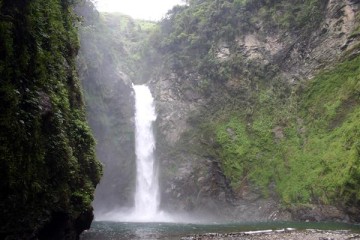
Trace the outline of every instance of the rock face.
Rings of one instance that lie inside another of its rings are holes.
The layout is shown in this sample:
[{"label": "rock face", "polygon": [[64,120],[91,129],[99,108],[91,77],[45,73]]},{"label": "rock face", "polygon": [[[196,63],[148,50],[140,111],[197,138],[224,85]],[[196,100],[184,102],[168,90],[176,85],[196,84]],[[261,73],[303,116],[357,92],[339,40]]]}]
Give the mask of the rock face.
[{"label": "rock face", "polygon": [[176,82],[176,75],[172,74],[163,76],[155,82],[150,82],[157,102],[156,103],[160,120],[157,124],[160,130],[159,134],[163,134],[164,139],[163,140],[171,146],[173,146],[180,141],[181,135],[190,127],[187,121],[191,112],[199,110],[199,107],[203,106],[206,100],[201,98],[199,94],[190,89],[182,90]]},{"label": "rock face", "polygon": [[77,239],[80,233],[89,227],[93,217],[91,203],[96,186],[100,180],[102,168],[95,156],[95,143],[86,120],[82,94],[75,64],[75,60],[79,47],[75,25],[76,21],[71,1],[49,0],[37,0],[33,1],[0,1],[0,73],[1,77],[0,92],[0,193],[0,239]]},{"label": "rock face", "polygon": [[221,219],[225,221],[236,220],[250,221],[275,219],[290,219],[289,213],[278,210],[279,203],[271,199],[267,200],[262,199],[260,193],[251,191],[244,196],[240,203],[239,203],[222,170],[218,159],[213,159],[213,157],[204,153],[200,155],[198,150],[193,148],[201,139],[191,136],[191,132],[197,131],[191,122],[191,117],[209,104],[210,100],[191,89],[182,90],[182,87],[176,84],[177,80],[175,75],[170,73],[157,80],[153,80],[150,84],[156,100],[157,113],[158,115],[156,133],[157,145],[156,149],[161,171],[161,177],[160,182],[162,191],[161,195],[162,203],[162,208],[166,209],[171,212],[191,212],[196,216],[206,216],[207,220],[213,218],[218,221]]},{"label": "rock face", "polygon": [[335,207],[331,206],[326,206],[318,205],[316,206],[310,206],[297,209],[292,209],[292,214],[294,218],[303,221],[348,221],[350,220],[347,214]]},{"label": "rock face", "polygon": [[[283,29],[267,29],[261,24],[256,29],[236,38],[237,49],[243,57],[263,67],[271,66],[277,69],[276,74],[290,82],[295,84],[297,81],[309,79],[319,70],[336,61],[341,55],[341,53],[352,47],[358,42],[359,36],[351,34],[357,25],[356,14],[359,10],[359,4],[349,1],[340,2],[335,0],[330,0],[324,7],[324,19],[319,26],[315,26],[311,29],[307,29],[293,32]],[[229,58],[235,52],[229,52],[228,48],[220,44],[218,50],[218,55],[220,59],[227,59],[221,54],[225,51],[228,51],[227,57]],[[229,88],[234,89],[234,84],[228,83]]]},{"label": "rock face", "polygon": [[[234,192],[221,168],[220,159],[214,159],[212,154],[202,151],[199,146],[212,145],[211,138],[197,135],[197,128],[202,124],[201,111],[211,111],[215,101],[220,102],[230,96],[243,94],[243,105],[251,104],[247,96],[252,94],[249,89],[255,93],[256,87],[252,86],[250,80],[257,77],[259,72],[268,78],[277,79],[291,87],[300,85],[313,77],[319,70],[328,68],[346,52],[359,43],[360,38],[359,34],[353,34],[355,28],[358,24],[357,16],[360,6],[359,1],[338,1],[332,0],[323,2],[323,20],[317,25],[310,28],[293,31],[267,28],[265,22],[260,22],[256,28],[238,35],[235,41],[235,47],[223,42],[219,43],[215,54],[220,62],[226,61],[236,54],[241,56],[252,68],[246,69],[236,78],[229,78],[226,83],[219,86],[208,95],[195,90],[194,84],[202,75],[194,73],[188,73],[181,76],[163,69],[159,77],[154,77],[150,83],[156,102],[158,115],[157,126],[157,152],[162,171],[162,203],[164,208],[190,211],[211,212],[215,214],[226,215],[231,219],[242,220],[307,220],[307,216],[313,220],[331,220],[348,221],[347,215],[339,209],[328,210],[320,207],[312,214],[304,214],[309,210],[293,211],[281,210],[279,200],[275,191],[270,191],[270,196],[264,199],[260,190],[250,185],[242,187],[242,193]],[[284,136],[282,125],[273,127],[274,138],[280,141]],[[305,130],[302,126],[303,119],[298,119],[301,135]]]},{"label": "rock face", "polygon": [[175,206],[180,210],[186,210],[190,211],[197,209],[205,203],[210,206],[214,202],[212,198],[203,199],[210,196],[211,188],[207,186],[208,180],[213,178],[211,169],[213,163],[202,157],[182,149],[178,151],[179,146],[183,144],[183,134],[189,131],[191,127],[188,120],[192,112],[199,111],[199,108],[203,106],[206,101],[189,89],[183,92],[173,83],[177,81],[175,74],[169,74],[156,81],[151,82],[152,90],[156,100],[156,105],[158,117],[157,123],[156,134],[157,143],[156,150],[161,172],[161,179],[160,181],[162,192],[163,207],[171,209]]},{"label": "rock face", "polygon": [[[104,174],[99,185],[96,190],[94,204],[95,214],[109,211],[120,207],[130,207],[133,203],[133,191],[135,184],[135,160],[134,137],[134,99],[131,79],[125,72],[124,67],[118,64],[127,57],[122,48],[122,40],[112,35],[113,31],[118,34],[110,25],[99,18],[99,14],[92,4],[79,7],[79,11],[85,18],[84,26],[80,30],[81,47],[78,62],[80,78],[84,87],[85,97],[85,101],[87,108],[87,117],[97,142],[96,150],[97,156],[104,166]],[[117,51],[119,54],[112,54]],[[105,41],[103,36],[107,36]]]},{"label": "rock face", "polygon": [[52,215],[50,221],[40,230],[38,235],[38,239],[45,239],[43,240],[52,239],[56,240],[71,239],[78,239],[81,233],[85,230],[89,229],[94,217],[92,208],[85,212],[74,221],[68,214],[64,213],[56,213]]},{"label": "rock face", "polygon": [[[119,73],[115,73],[113,79],[107,75],[100,79],[106,79],[111,82],[104,81],[99,85],[95,86],[106,90],[105,95],[101,94],[97,100],[103,99],[103,105],[88,105],[88,115],[89,123],[94,132],[94,136],[98,143],[96,150],[98,157],[104,165],[104,174],[99,185],[96,190],[93,205],[96,213],[109,211],[119,206],[131,206],[133,203],[133,194],[135,171],[134,134],[134,102],[132,86],[126,75]],[[85,78],[84,85],[86,90],[92,90],[85,87],[93,87],[90,78]],[[86,99],[92,104],[92,100]]]}]

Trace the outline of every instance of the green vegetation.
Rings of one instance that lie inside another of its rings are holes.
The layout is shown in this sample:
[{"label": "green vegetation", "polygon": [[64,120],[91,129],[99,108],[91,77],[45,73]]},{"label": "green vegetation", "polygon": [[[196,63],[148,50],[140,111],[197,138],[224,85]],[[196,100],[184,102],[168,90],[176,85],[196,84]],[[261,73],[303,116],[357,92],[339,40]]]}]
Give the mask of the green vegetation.
[{"label": "green vegetation", "polygon": [[233,187],[239,191],[249,181],[261,189],[266,196],[270,183],[275,182],[277,191],[285,203],[289,203],[355,204],[359,204],[360,194],[358,190],[360,186],[360,173],[359,169],[360,159],[360,118],[360,57],[339,64],[332,69],[319,74],[302,90],[290,97],[285,104],[281,104],[278,97],[274,92],[264,91],[259,95],[258,105],[250,119],[244,114],[226,117],[212,123],[215,129],[216,143],[218,147],[218,156],[222,161],[224,172],[229,178]]},{"label": "green vegetation", "polygon": [[[75,67],[75,59],[79,46],[75,16],[72,10],[72,1],[48,0],[34,0],[26,3],[15,1],[1,2],[0,7],[0,57],[0,73],[1,77],[0,94],[1,98],[0,115],[0,193],[1,222],[0,231],[0,239],[23,239],[37,236],[47,224],[57,220],[56,215],[63,214],[70,221],[86,225],[92,219],[84,219],[85,223],[79,220],[92,211],[91,202],[94,190],[101,177],[101,166],[95,157],[95,143],[86,121],[81,91]],[[82,228],[76,229],[74,224],[70,230],[75,236]]]},{"label": "green vegetation", "polygon": [[[142,66],[141,56],[144,56],[145,46],[145,42],[148,36],[156,27],[155,22],[143,21],[136,21],[125,15],[116,13],[113,14],[107,13],[98,14],[92,5],[85,7],[90,10],[79,12],[84,15],[84,21],[80,29],[81,39],[81,46],[83,50],[81,54],[80,64],[87,68],[98,69],[99,71],[117,69],[126,74],[129,78],[134,79],[141,80],[141,75],[139,70]],[[101,78],[99,80],[101,85]]]},{"label": "green vegetation", "polygon": [[[359,173],[358,169],[360,157],[359,146],[359,134],[360,124],[359,119],[360,67],[359,69],[360,57],[339,64],[333,69],[319,74],[310,84],[301,99],[299,110],[305,121],[306,133],[302,140],[304,142],[295,149],[291,161],[300,163],[304,170],[307,174],[305,184],[299,190],[302,196],[307,196],[326,203],[333,200],[342,200],[346,202],[359,203]],[[288,177],[287,183],[278,185],[284,190],[283,197],[286,199],[293,199],[296,195],[295,189],[290,185],[301,179],[300,176],[293,175]],[[294,135],[292,139],[297,139]]]},{"label": "green vegetation", "polygon": [[[18,1],[0,1],[0,100],[0,202],[1,214],[0,238],[18,239],[35,238],[44,231],[44,226],[57,220],[57,216],[63,214],[66,220],[58,224],[68,228],[64,222],[81,222],[85,214],[91,213],[94,188],[99,181],[102,167],[95,158],[95,142],[86,121],[82,93],[75,65],[80,67],[80,78],[85,90],[84,99],[87,105],[88,117],[99,143],[96,150],[102,161],[109,163],[113,158],[126,159],[134,158],[133,141],[131,82],[140,83],[163,74],[162,69],[170,69],[175,75],[174,90],[191,89],[210,102],[206,110],[191,117],[188,122],[197,130],[183,135],[182,142],[169,154],[181,155],[184,146],[194,156],[198,154],[219,162],[234,191],[239,194],[250,186],[268,196],[275,190],[284,204],[302,204],[313,203],[360,207],[360,61],[358,44],[343,54],[342,60],[329,69],[319,73],[305,85],[291,86],[277,75],[280,66],[258,62],[243,55],[237,40],[246,34],[258,32],[260,38],[274,33],[292,38],[305,37],[320,25],[326,1],[314,0],[235,0],[189,0],[187,5],[174,7],[161,23],[137,21],[120,14],[98,14],[91,3],[86,1],[80,10],[83,21],[80,26],[72,10],[75,0],[33,0],[26,3]],[[129,191],[133,183],[131,175],[134,165],[129,160],[106,166],[121,171],[122,177],[130,180],[116,187]],[[217,56],[221,47],[232,53],[223,59]],[[119,197],[125,202],[130,200],[127,194],[117,189]],[[174,176],[178,166],[172,162],[168,170]],[[353,39],[359,35],[358,25],[352,32]],[[233,82],[241,87],[237,89],[227,84]],[[80,27],[81,43],[77,35],[77,27]],[[81,52],[76,63],[76,59],[81,44]],[[111,180],[118,176],[108,175]]]},{"label": "green vegetation", "polygon": [[157,51],[165,56],[168,68],[169,67],[181,77],[190,72],[196,72],[202,75],[202,81],[193,83],[197,88],[204,89],[204,82],[225,81],[235,77],[246,69],[256,76],[259,66],[245,63],[242,54],[232,55],[229,59],[219,60],[216,55],[220,45],[226,45],[231,52],[240,52],[241,48],[236,44],[237,38],[253,31],[261,26],[274,32],[279,31],[288,31],[305,34],[310,30],[316,28],[323,18],[322,12],[325,6],[324,1],[314,0],[299,0],[293,1],[255,0],[250,1],[240,0],[226,0],[220,1],[202,0],[189,1],[189,5],[174,7],[160,24],[160,29],[154,32],[150,41]]}]

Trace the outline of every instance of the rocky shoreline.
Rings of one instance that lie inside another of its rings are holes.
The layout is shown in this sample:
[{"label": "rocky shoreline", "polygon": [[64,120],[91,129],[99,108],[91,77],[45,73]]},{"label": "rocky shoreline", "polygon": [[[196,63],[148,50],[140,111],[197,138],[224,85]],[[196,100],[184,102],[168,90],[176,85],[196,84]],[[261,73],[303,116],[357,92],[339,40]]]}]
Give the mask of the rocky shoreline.
[{"label": "rocky shoreline", "polygon": [[191,236],[181,238],[181,240],[246,240],[281,240],[285,239],[292,240],[356,240],[360,240],[360,233],[356,233],[346,230],[329,231],[310,229],[305,230],[285,229],[280,230],[276,230],[252,231],[248,232],[226,233],[215,233],[199,234]]}]

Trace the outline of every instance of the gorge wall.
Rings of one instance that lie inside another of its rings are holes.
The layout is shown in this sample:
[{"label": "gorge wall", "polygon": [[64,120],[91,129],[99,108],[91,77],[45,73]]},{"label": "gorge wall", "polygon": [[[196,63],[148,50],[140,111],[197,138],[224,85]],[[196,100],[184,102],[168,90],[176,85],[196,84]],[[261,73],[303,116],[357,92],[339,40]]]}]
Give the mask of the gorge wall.
[{"label": "gorge wall", "polygon": [[93,219],[92,206],[93,194],[101,176],[102,167],[95,157],[95,143],[85,117],[83,98],[76,68],[76,57],[79,47],[78,36],[76,26],[77,22],[73,9],[73,1],[46,0],[20,1],[1,0],[0,5],[0,100],[0,193],[0,239],[77,239],[82,231],[89,228]]},{"label": "gorge wall", "polygon": [[104,174],[98,187],[97,188],[94,203],[95,213],[109,211],[121,206],[128,206],[132,204],[133,200],[132,191],[134,184],[135,158],[134,139],[134,102],[132,90],[132,83],[129,77],[123,72],[127,70],[122,63],[124,63],[124,58],[128,59],[128,55],[124,49],[122,42],[114,33],[112,28],[107,25],[112,18],[101,19],[93,4],[89,2],[85,2],[86,5],[79,6],[78,13],[84,17],[84,21],[80,30],[81,47],[78,59],[78,63],[81,81],[84,87],[85,96],[85,100],[87,108],[87,117],[97,143],[96,150],[97,156],[104,166]]}]

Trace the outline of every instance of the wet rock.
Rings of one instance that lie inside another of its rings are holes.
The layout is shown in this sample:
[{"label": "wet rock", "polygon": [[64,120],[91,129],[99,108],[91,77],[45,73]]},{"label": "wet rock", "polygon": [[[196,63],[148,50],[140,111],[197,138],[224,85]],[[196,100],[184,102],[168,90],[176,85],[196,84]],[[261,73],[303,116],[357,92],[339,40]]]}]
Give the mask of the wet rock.
[{"label": "wet rock", "polygon": [[69,213],[60,212],[52,213],[50,220],[39,232],[38,239],[48,240],[47,239],[57,240],[70,239],[78,239],[80,234],[85,230],[89,229],[92,221],[94,217],[92,208],[88,210],[83,212],[79,215],[77,219],[73,219],[67,214]]},{"label": "wet rock", "polygon": [[298,207],[291,209],[291,211],[293,219],[297,220],[314,222],[325,221],[329,221],[348,222],[350,219],[348,215],[344,212],[345,211],[334,206],[320,205],[309,205],[302,207]]}]

